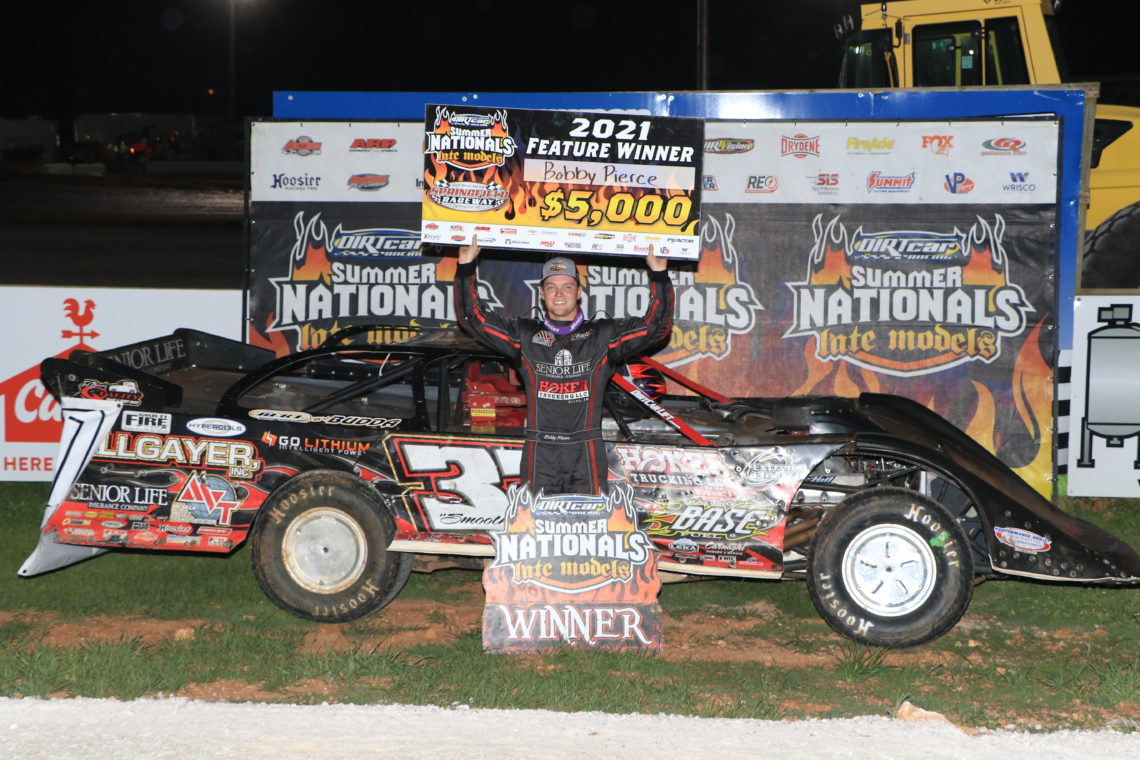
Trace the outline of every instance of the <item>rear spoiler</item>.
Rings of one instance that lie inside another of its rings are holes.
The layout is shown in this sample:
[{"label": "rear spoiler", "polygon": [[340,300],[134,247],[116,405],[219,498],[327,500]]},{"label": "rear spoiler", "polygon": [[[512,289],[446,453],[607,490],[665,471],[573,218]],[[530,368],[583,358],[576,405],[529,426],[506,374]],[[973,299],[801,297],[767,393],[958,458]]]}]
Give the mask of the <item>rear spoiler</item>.
[{"label": "rear spoiler", "polygon": [[174,370],[189,366],[238,371],[249,371],[276,358],[276,354],[272,351],[213,334],[187,328],[179,328],[169,335],[140,342],[101,352],[97,356],[137,370],[143,370],[152,375],[159,376]]}]

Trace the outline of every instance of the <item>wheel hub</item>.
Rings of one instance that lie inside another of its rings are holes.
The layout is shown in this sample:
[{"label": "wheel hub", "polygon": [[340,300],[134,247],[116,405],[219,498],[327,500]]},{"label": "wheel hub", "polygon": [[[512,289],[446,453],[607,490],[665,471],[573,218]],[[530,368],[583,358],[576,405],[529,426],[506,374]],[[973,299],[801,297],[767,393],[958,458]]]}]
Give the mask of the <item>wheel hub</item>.
[{"label": "wheel hub", "polygon": [[283,537],[282,552],[285,566],[290,575],[300,586],[313,593],[326,594],[336,593],[352,585],[361,577],[367,558],[367,544],[363,529],[357,522],[340,510],[325,507],[308,510],[293,521]]},{"label": "wheel hub", "polygon": [[861,532],[849,544],[842,559],[842,576],[844,584],[854,601],[870,613],[884,617],[895,617],[908,614],[918,609],[929,599],[937,581],[937,564],[934,552],[918,533],[902,525],[884,524],[870,527]]}]

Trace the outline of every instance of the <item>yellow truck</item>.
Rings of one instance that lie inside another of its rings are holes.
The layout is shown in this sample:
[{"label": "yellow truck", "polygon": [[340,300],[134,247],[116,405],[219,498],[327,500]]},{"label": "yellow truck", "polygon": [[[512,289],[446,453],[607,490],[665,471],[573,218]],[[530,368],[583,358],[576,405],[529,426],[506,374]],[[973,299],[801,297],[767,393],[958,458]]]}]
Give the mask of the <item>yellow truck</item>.
[{"label": "yellow truck", "polygon": [[[851,88],[1005,86],[1061,83],[1063,76],[1056,43],[1053,0],[899,0],[861,4],[859,18],[846,17],[840,31],[847,33],[840,86]],[[1140,108],[1097,104],[1089,176],[1089,202],[1084,221],[1088,232],[1080,288],[1140,288]]]}]

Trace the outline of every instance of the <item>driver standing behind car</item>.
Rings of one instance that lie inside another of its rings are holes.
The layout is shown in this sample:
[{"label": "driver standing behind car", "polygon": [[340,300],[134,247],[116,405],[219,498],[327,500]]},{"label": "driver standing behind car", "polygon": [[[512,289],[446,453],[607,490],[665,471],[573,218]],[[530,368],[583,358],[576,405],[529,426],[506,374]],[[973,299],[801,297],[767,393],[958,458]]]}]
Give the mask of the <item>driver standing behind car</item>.
[{"label": "driver standing behind car", "polygon": [[673,289],[666,270],[668,260],[654,255],[652,245],[646,257],[650,292],[648,309],[642,318],[586,320],[578,302],[582,289],[574,262],[564,257],[551,258],[543,265],[540,292],[545,312],[544,319],[506,318],[489,310],[478,298],[475,261],[481,250],[475,237],[470,245],[459,248],[455,287],[456,311],[460,324],[480,342],[518,363],[527,399],[527,419],[520,477],[534,492],[600,494],[607,490],[608,468],[601,428],[602,404],[606,386],[616,367],[635,354],[646,352],[669,334],[673,315]]}]

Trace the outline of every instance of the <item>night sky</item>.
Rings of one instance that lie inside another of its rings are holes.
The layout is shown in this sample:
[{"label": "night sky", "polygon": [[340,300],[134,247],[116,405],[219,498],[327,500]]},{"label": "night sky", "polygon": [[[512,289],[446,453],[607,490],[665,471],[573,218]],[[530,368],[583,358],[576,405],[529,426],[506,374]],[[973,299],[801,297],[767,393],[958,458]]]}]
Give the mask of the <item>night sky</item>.
[{"label": "night sky", "polygon": [[[237,115],[270,116],[273,90],[574,91],[690,90],[698,87],[696,0],[543,2],[420,0],[237,0]],[[5,7],[3,116],[69,119],[84,112],[167,112],[222,116],[227,113],[229,0],[92,0],[88,2],[21,0]],[[802,89],[834,87],[841,57],[831,27],[849,3],[844,0],[710,0],[709,89]],[[1129,100],[1140,79],[1140,57],[1136,53],[1140,3],[1136,0],[1068,0],[1057,17],[1072,80],[1116,80],[1129,74],[1133,83],[1112,85]]]}]

